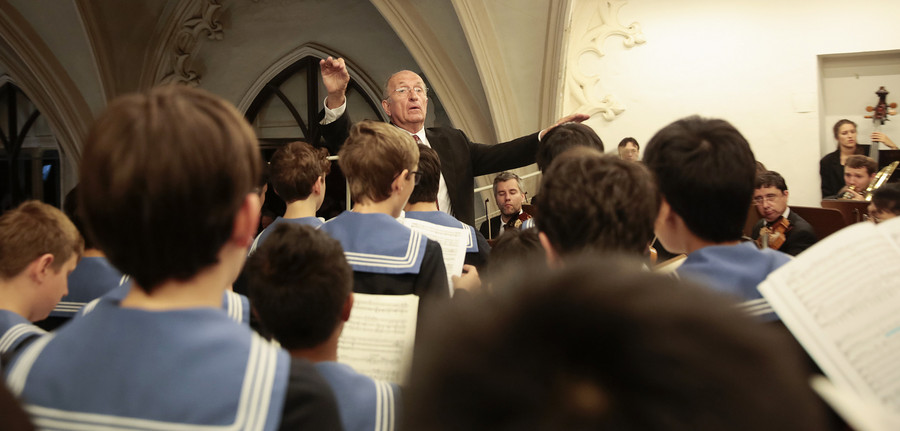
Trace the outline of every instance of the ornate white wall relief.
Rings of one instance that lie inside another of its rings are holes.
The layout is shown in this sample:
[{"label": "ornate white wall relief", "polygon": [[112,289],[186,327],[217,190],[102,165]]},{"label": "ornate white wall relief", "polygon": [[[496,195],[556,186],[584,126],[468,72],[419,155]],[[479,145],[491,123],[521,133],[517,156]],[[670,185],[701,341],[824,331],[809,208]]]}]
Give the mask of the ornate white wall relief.
[{"label": "ornate white wall relief", "polygon": [[627,109],[615,95],[606,93],[599,85],[601,80],[599,69],[605,54],[603,46],[606,40],[613,36],[623,37],[623,44],[627,49],[646,42],[639,23],[633,22],[626,26],[621,24],[618,19],[619,9],[626,4],[628,0],[607,0],[599,2],[592,1],[578,2],[572,12],[571,30],[572,34],[567,63],[567,79],[568,95],[573,99],[568,105],[577,107],[574,111],[592,115],[600,113],[606,121],[612,121]]},{"label": "ornate white wall relief", "polygon": [[209,40],[222,40],[224,34],[222,25],[219,21],[222,6],[219,0],[195,0],[189,2],[180,22],[173,39],[170,53],[171,59],[167,69],[168,73],[160,79],[161,83],[179,83],[194,86],[199,85],[200,75],[192,66],[192,58],[198,50],[200,36],[205,34]]}]

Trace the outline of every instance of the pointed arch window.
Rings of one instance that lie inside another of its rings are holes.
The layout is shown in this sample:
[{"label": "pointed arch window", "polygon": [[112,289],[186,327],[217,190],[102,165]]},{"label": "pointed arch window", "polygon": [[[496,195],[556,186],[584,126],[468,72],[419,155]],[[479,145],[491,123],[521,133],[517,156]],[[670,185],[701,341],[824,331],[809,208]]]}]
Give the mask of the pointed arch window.
[{"label": "pointed arch window", "polygon": [[[276,149],[290,142],[301,140],[318,147],[325,145],[320,132],[319,117],[327,92],[321,82],[318,62],[328,54],[320,53],[320,55],[307,55],[287,66],[264,84],[246,110],[245,116],[254,128],[259,138],[262,155],[268,161]],[[352,75],[346,94],[348,114],[354,119],[368,119],[387,120],[381,108],[376,89],[370,84],[362,83]],[[327,219],[335,216],[347,207],[344,178],[337,165],[333,162],[331,171],[326,180],[326,197],[318,215]],[[281,215],[284,211],[284,205],[271,189],[267,193],[264,214],[271,212],[271,216]]]},{"label": "pointed arch window", "polygon": [[36,199],[58,207],[61,202],[61,157],[58,142],[38,109],[18,86],[5,79],[0,88],[0,166],[0,212],[14,207],[25,200]]}]

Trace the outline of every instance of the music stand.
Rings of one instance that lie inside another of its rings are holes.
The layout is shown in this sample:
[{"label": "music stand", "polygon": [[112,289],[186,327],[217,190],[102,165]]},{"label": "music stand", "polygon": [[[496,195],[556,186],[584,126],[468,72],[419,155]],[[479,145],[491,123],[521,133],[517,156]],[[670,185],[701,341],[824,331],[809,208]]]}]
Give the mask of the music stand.
[{"label": "music stand", "polygon": [[818,239],[821,240],[833,233],[838,231],[847,226],[843,213],[834,208],[826,208],[790,206],[791,211],[795,213],[808,222],[813,228]]},{"label": "music stand", "polygon": [[868,206],[869,202],[863,201],[846,200],[826,199],[821,201],[821,206],[824,208],[833,208],[839,210],[843,215],[847,225],[853,224],[864,220],[864,215],[868,215]]}]

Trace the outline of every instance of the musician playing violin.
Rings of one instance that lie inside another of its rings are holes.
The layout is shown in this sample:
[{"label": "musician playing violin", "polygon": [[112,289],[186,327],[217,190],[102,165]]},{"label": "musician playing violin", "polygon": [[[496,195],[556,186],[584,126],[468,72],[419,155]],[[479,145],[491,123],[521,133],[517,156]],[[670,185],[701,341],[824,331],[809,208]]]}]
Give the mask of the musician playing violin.
[{"label": "musician playing violin", "polygon": [[[501,214],[482,224],[479,231],[488,239],[495,239],[508,229],[517,229],[521,227],[522,223],[532,217],[522,211],[522,207],[525,202],[525,196],[521,178],[513,172],[504,171],[497,175],[493,182],[494,197]],[[490,224],[490,231],[487,230]]]},{"label": "musician playing violin", "polygon": [[790,210],[788,203],[789,192],[784,179],[778,172],[768,171],[757,176],[753,198],[753,204],[762,218],[754,227],[751,236],[760,248],[767,247],[795,256],[815,243],[817,238],[812,226],[800,216]]}]

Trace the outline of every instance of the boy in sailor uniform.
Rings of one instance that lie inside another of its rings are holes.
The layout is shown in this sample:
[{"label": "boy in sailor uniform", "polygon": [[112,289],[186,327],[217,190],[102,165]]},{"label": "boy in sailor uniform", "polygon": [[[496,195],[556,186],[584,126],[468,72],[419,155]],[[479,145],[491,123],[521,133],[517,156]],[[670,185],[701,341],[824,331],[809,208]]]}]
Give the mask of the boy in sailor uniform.
[{"label": "boy in sailor uniform", "polygon": [[488,260],[491,248],[481,233],[471,226],[459,221],[454,217],[438,209],[438,192],[440,176],[440,158],[435,150],[423,144],[418,144],[419,152],[418,172],[419,180],[412,193],[405,208],[405,218],[419,220],[442,226],[460,229],[467,238],[467,246],[465,258],[465,264],[474,266],[480,270]]},{"label": "boy in sailor uniform", "polygon": [[354,272],[354,292],[372,294],[387,294],[394,295],[415,294],[420,297],[420,310],[427,307],[426,303],[450,296],[448,281],[439,244],[408,228],[395,219],[400,215],[415,185],[417,178],[418,148],[409,134],[386,123],[363,121],[353,126],[349,137],[339,153],[339,164],[348,181],[352,199],[355,203],[353,211],[346,211],[325,223],[321,229],[339,241]]},{"label": "boy in sailor uniform", "polygon": [[348,431],[386,431],[396,429],[401,401],[399,387],[395,384],[376,380],[354,371],[349,365],[338,363],[338,341],[345,322],[349,319],[353,303],[353,273],[345,258],[340,243],[324,233],[309,226],[284,224],[277,227],[273,235],[248,261],[248,276],[253,286],[251,298],[262,325],[292,356],[310,360],[330,384],[336,395],[344,429]]},{"label": "boy in sailor uniform", "polygon": [[742,242],[743,229],[752,200],[756,173],[755,158],[748,142],[736,128],[726,121],[692,116],[675,121],[657,132],[647,145],[643,162],[654,175],[661,197],[660,209],[655,225],[655,232],[666,250],[688,255],[674,274],[708,285],[712,289],[742,301],[743,308],[765,321],[779,320],[756,288],[768,275],[791,259],[789,255],[769,248],[760,251],[753,242]]},{"label": "boy in sailor uniform", "polygon": [[244,262],[257,227],[259,215],[259,197],[254,191],[261,169],[258,143],[251,128],[232,105],[203,90],[172,85],[117,98],[96,121],[86,139],[80,172],[80,200],[87,229],[115,267],[132,276],[133,286],[122,300],[102,299],[92,312],[29,344],[7,368],[6,384],[19,397],[38,429],[120,429],[141,430],[194,429],[273,430],[284,429],[341,429],[333,392],[309,362],[290,358],[289,354],[228,317],[221,307],[223,291],[234,281]]},{"label": "boy in sailor uniform", "polygon": [[46,330],[50,331],[57,328],[77,315],[84,306],[122,284],[127,278],[111,265],[104,255],[87,235],[78,208],[78,185],[66,194],[63,210],[81,234],[84,240],[84,253],[75,269],[68,278],[68,293],[63,297],[50,314],[48,318],[35,323]]},{"label": "boy in sailor uniform", "polygon": [[46,333],[31,322],[45,319],[68,290],[67,283],[68,276],[75,268],[83,252],[83,239],[74,225],[60,210],[41,202],[32,200],[25,202],[0,216],[0,355],[9,358],[34,339]]},{"label": "boy in sailor uniform", "polygon": [[280,148],[274,153],[270,162],[270,180],[276,193],[286,204],[286,209],[283,217],[278,217],[261,232],[251,247],[250,254],[254,252],[279,224],[286,223],[293,223],[309,225],[315,227],[321,226],[323,222],[315,216],[316,212],[322,205],[325,194],[325,178],[330,171],[331,163],[328,159],[328,151],[322,147],[317,149],[304,142],[297,141],[288,144]]}]

